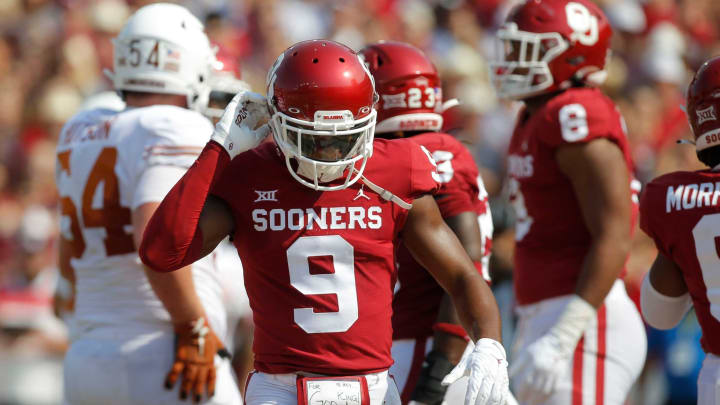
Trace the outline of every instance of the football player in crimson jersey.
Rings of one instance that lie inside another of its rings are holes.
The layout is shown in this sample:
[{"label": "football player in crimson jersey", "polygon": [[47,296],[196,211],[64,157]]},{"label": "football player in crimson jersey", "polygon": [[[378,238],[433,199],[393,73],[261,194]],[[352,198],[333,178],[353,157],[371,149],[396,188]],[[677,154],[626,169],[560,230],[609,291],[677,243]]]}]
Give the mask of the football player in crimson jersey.
[{"label": "football player in crimson jersey", "polygon": [[718,305],[720,298],[716,292],[720,282],[720,257],[717,243],[720,233],[720,145],[718,114],[720,103],[716,95],[720,89],[720,58],[714,58],[703,65],[696,74],[687,91],[687,113],[694,137],[699,160],[711,168],[693,172],[674,172],[658,177],[647,185],[640,202],[640,226],[654,241],[659,253],[643,283],[641,291],[641,305],[644,318],[651,326],[661,329],[669,329],[678,325],[690,308],[694,306],[702,331],[701,345],[707,354],[698,378],[698,405],[712,405],[720,403],[717,387],[720,380],[720,313]]},{"label": "football player in crimson jersey", "polygon": [[[102,105],[76,114],[63,128],[57,147],[56,180],[60,197],[61,220],[60,267],[64,276],[73,281],[77,293],[74,311],[73,340],[64,360],[64,402],[70,404],[138,404],[179,403],[189,395],[208,404],[241,404],[242,400],[228,360],[219,358],[227,324],[221,277],[216,264],[218,252],[199,262],[168,275],[149,271],[139,262],[137,250],[146,223],[164,196],[193,162],[212,133],[212,124],[200,114],[207,100],[207,79],[214,56],[201,22],[186,9],[175,4],[159,3],[140,8],[126,23],[114,42],[113,85],[129,108],[117,109]],[[178,379],[183,380],[175,392],[170,390]]]},{"label": "football player in crimson jersey", "polygon": [[[492,231],[492,222],[487,201],[487,194],[471,154],[460,142],[450,135],[439,132],[443,124],[440,81],[436,68],[422,51],[406,43],[382,41],[365,47],[360,52],[374,78],[379,97],[376,137],[393,139],[408,137],[427,149],[437,164],[437,181],[442,185],[435,196],[441,215],[459,239],[478,271],[487,279]],[[399,387],[404,404],[411,400],[430,405],[442,404],[447,387],[440,383],[458,362],[467,345],[466,334],[455,314],[450,300],[432,276],[414,258],[404,245],[398,253],[398,285],[393,302],[393,366],[390,371]]]},{"label": "football player in crimson jersey", "polygon": [[491,65],[492,80],[500,97],[524,101],[509,147],[508,163],[510,200],[516,212],[516,239],[514,285],[518,307],[519,321],[510,370],[515,396],[523,404],[622,404],[644,363],[646,343],[642,321],[620,280],[629,251],[637,207],[636,187],[631,172],[633,168],[622,119],[613,102],[592,85],[602,83],[611,34],[608,20],[594,3],[588,0],[531,0],[515,7],[497,35],[501,46],[500,59]]},{"label": "football player in crimson jersey", "polygon": [[[391,364],[391,310],[393,288],[396,277],[394,252],[401,236],[406,245],[451,294],[463,323],[476,345],[459,364],[456,373],[470,376],[466,405],[503,404],[507,394],[506,361],[500,338],[498,310],[493,295],[442,218],[431,194],[439,187],[431,158],[418,144],[404,140],[373,140],[377,97],[371,75],[356,53],[335,41],[317,40],[298,43],[281,54],[267,75],[267,98],[251,93],[236,96],[217,125],[213,137],[192,167],[165,199],[149,223],[140,251],[143,262],[159,271],[171,271],[199,259],[227,235],[231,235],[245,268],[244,277],[255,323],[255,372],[249,378],[245,399],[248,404],[303,404],[321,400],[336,401],[339,395],[359,399],[362,404],[400,404],[399,394],[387,371]],[[256,146],[272,131],[275,142]]]}]

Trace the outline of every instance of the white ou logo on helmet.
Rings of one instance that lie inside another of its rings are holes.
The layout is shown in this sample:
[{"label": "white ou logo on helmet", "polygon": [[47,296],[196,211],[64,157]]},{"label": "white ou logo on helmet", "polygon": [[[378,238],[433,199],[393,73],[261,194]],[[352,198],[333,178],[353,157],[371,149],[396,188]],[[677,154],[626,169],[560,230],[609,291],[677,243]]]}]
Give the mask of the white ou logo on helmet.
[{"label": "white ou logo on helmet", "polygon": [[597,43],[599,35],[599,25],[597,17],[592,15],[585,5],[575,2],[569,2],[566,6],[567,21],[570,28],[574,31],[569,38],[573,41],[576,41],[586,46],[591,46]]}]

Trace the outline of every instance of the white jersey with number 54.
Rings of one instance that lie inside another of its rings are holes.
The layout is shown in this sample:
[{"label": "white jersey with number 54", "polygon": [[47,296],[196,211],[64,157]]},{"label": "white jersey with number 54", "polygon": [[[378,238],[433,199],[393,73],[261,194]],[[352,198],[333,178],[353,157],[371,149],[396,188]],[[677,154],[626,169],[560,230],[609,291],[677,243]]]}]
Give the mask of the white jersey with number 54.
[{"label": "white jersey with number 54", "polygon": [[[104,109],[96,109],[78,113],[63,128],[57,147],[56,179],[61,201],[61,231],[64,238],[72,241],[72,266],[76,273],[76,297],[75,314],[79,332],[93,328],[121,326],[128,334],[157,329],[159,325],[168,326],[169,316],[153,292],[145,276],[134,245],[131,217],[132,210],[145,203],[159,202],[193,162],[209,138],[213,128],[208,120],[196,112],[173,106],[163,105],[128,109],[120,112]],[[214,269],[214,253],[192,266],[195,286],[216,332],[223,337],[225,330],[224,310],[219,280]]]}]

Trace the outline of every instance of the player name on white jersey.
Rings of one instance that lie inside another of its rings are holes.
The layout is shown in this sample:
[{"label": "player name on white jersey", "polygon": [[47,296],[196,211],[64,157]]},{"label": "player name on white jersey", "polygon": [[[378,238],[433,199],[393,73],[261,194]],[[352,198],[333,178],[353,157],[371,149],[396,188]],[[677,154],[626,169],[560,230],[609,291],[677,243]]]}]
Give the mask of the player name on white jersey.
[{"label": "player name on white jersey", "polygon": [[102,121],[104,122],[97,123],[79,122],[71,124],[63,133],[64,135],[60,141],[60,145],[66,145],[72,143],[78,143],[87,141],[102,140],[107,140],[109,137],[110,121]]},{"label": "player name on white jersey", "polygon": [[382,208],[378,206],[372,206],[368,208],[357,206],[352,207],[323,207],[318,209],[310,208],[305,209],[295,208],[286,210],[279,208],[269,210],[263,209],[253,209],[252,214],[255,231],[282,231],[287,229],[294,230],[300,230],[304,228],[310,230],[317,228],[322,230],[329,229],[333,230],[340,229],[379,229],[382,225]]},{"label": "player name on white jersey", "polygon": [[678,211],[717,205],[720,194],[720,182],[715,183],[709,182],[704,183],[680,185],[676,186],[669,186],[667,190],[666,199],[666,214],[674,210]]}]

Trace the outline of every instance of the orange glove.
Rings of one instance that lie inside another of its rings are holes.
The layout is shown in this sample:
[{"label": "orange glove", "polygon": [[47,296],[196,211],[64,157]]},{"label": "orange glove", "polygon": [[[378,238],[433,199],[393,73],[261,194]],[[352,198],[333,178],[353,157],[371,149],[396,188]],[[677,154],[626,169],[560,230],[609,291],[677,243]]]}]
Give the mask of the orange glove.
[{"label": "orange glove", "polygon": [[175,326],[175,359],[170,371],[166,377],[165,386],[168,390],[172,388],[182,372],[182,380],[180,388],[180,399],[185,401],[189,392],[194,394],[194,402],[199,402],[206,391],[208,398],[214,396],[216,375],[214,360],[215,353],[225,358],[230,356],[220,340],[206,323],[203,317],[189,323]]}]

